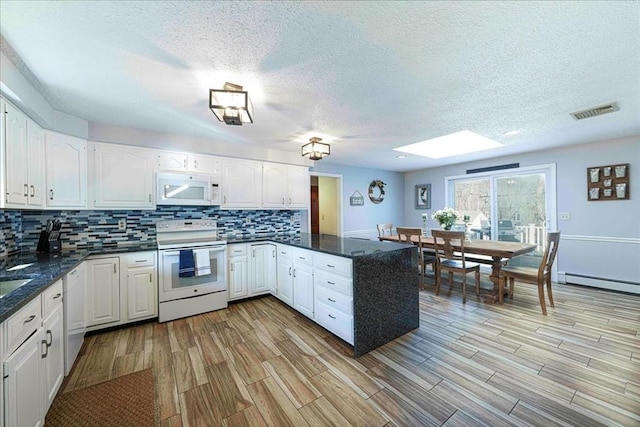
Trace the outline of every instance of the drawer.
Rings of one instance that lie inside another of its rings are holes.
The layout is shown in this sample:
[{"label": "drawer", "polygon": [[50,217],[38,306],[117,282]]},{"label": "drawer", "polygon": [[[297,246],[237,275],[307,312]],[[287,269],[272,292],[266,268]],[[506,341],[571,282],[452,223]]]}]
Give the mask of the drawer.
[{"label": "drawer", "polygon": [[320,302],[329,306],[346,314],[351,315],[353,314],[353,301],[351,297],[340,293],[335,292],[323,286],[317,286],[315,289],[315,301]]},{"label": "drawer", "polygon": [[292,257],[293,248],[289,246],[277,244],[277,257],[281,259],[291,259]]},{"label": "drawer", "polygon": [[352,262],[350,259],[346,258],[323,254],[316,254],[314,260],[314,266],[316,269],[320,269],[344,276],[350,278],[352,277]]},{"label": "drawer", "polygon": [[42,294],[42,319],[46,318],[56,307],[62,303],[63,299],[63,289],[62,280],[58,280],[57,282],[52,285],[46,290]]},{"label": "drawer", "polygon": [[293,248],[292,252],[293,258],[293,262],[308,265],[313,265],[314,253],[311,251],[297,248]]},{"label": "drawer", "polygon": [[228,245],[228,257],[247,255],[247,245],[245,244],[230,244],[232,245]]},{"label": "drawer", "polygon": [[34,332],[35,332],[41,323],[41,298],[36,298],[14,314],[4,322],[5,329],[6,349],[5,357],[9,355]]},{"label": "drawer", "polygon": [[353,345],[353,316],[345,314],[322,303],[317,303],[315,306],[315,313],[314,320],[336,335]]},{"label": "drawer", "polygon": [[313,282],[317,285],[323,286],[330,289],[348,296],[352,296],[352,280],[343,276],[338,275],[327,272],[322,270],[316,270],[314,278],[315,282]]},{"label": "drawer", "polygon": [[127,267],[132,268],[130,267],[155,266],[155,258],[156,252],[141,252],[139,253],[127,254],[126,259]]}]

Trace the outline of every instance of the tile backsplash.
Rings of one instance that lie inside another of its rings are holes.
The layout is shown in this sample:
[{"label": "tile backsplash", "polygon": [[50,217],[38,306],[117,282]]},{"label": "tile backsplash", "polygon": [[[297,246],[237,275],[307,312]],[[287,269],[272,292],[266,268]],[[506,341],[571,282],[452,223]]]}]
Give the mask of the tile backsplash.
[{"label": "tile backsplash", "polygon": [[[40,232],[45,227],[47,219],[59,219],[62,223],[62,249],[100,245],[110,245],[129,242],[156,242],[155,223],[160,220],[179,219],[192,219],[211,218],[217,221],[221,237],[235,237],[265,234],[291,234],[301,231],[298,211],[280,210],[222,210],[218,207],[208,207],[162,206],[153,211],[146,210],[82,211],[28,211],[0,210],[0,256],[5,256],[18,251],[35,251]],[[121,219],[126,222],[126,230],[119,230],[118,224]]]}]

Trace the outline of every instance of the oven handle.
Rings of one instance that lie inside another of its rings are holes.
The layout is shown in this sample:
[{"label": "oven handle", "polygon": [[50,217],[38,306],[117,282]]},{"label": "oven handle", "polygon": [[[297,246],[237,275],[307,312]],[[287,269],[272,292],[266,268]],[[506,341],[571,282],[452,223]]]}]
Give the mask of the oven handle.
[{"label": "oven handle", "polygon": [[[163,251],[162,254],[164,256],[178,256],[180,252],[178,251]],[[219,247],[215,247],[209,248],[208,247],[209,251],[215,252],[219,252],[224,251],[227,249],[223,246]]]}]

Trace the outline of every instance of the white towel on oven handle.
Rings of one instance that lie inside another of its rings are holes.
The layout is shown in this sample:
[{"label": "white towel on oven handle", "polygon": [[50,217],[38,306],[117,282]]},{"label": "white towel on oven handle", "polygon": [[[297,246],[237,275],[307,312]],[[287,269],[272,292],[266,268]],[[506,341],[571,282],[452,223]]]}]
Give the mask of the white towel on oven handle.
[{"label": "white towel on oven handle", "polygon": [[193,252],[195,264],[195,276],[201,276],[211,274],[211,268],[209,254],[209,249],[194,249]]}]

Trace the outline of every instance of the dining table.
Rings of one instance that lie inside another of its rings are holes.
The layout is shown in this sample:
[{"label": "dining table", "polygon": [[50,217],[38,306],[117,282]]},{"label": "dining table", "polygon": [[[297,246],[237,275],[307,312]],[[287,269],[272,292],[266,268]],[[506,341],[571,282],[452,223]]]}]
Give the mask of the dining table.
[{"label": "dining table", "polygon": [[[532,252],[537,248],[536,244],[509,241],[489,240],[471,239],[464,242],[465,256],[467,260],[491,265],[492,271],[489,277],[494,286],[492,293],[486,296],[486,301],[495,302],[498,300],[498,285],[500,278],[500,271],[504,263],[517,256]],[[428,237],[422,236],[421,239],[423,248],[436,250],[436,245],[433,237]],[[380,241],[400,242],[398,235],[379,236]],[[454,250],[460,250],[460,242],[452,241]],[[418,236],[412,236],[412,242],[418,245]]]}]

